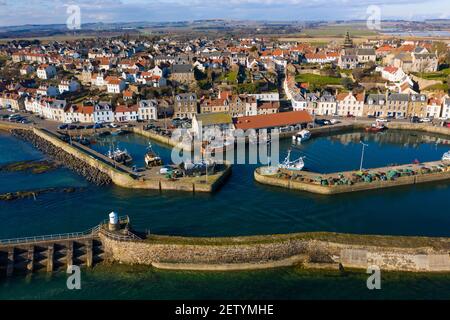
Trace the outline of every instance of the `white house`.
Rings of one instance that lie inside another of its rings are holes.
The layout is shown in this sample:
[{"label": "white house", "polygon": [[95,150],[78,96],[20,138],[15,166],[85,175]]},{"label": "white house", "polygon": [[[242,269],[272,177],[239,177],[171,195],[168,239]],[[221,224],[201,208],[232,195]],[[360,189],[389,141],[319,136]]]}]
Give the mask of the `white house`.
[{"label": "white house", "polygon": [[55,87],[51,85],[40,85],[38,89],[37,87],[36,94],[37,94],[41,96],[48,96],[55,97],[59,94],[59,90]]},{"label": "white house", "polygon": [[51,65],[43,64],[44,65],[40,65],[37,70],[37,74],[38,78],[45,80],[47,80],[52,78],[57,75],[56,74],[57,72],[55,66]]},{"label": "white house", "polygon": [[322,95],[319,99],[317,106],[317,114],[320,115],[332,115],[336,114],[337,105],[336,98],[332,95],[327,93],[327,94]]},{"label": "white house", "polygon": [[94,111],[94,107],[91,103],[86,105],[72,105],[68,107],[66,107],[64,114],[64,122],[67,123],[78,123],[76,122],[85,123],[93,123],[94,121],[93,115]]},{"label": "white house", "polygon": [[155,100],[140,100],[138,106],[138,116],[139,120],[157,120],[158,116],[157,110],[158,104],[159,103]]},{"label": "white house", "polygon": [[104,102],[101,102],[97,104],[96,103],[93,114],[93,119],[95,123],[99,123],[112,122],[114,121],[114,114],[112,106],[108,103]]},{"label": "white house", "polygon": [[106,82],[107,80],[107,92],[109,93],[116,94],[120,94],[126,88],[126,84],[124,80],[116,77],[107,77]]},{"label": "white house", "polygon": [[55,120],[53,121],[63,122],[65,119],[64,111],[66,107],[66,101],[64,100],[55,100],[51,101],[46,102],[48,103],[43,104],[43,115],[46,119]]},{"label": "white house", "polygon": [[61,94],[63,94],[65,92],[75,92],[79,90],[80,89],[80,85],[77,81],[73,80],[67,81],[69,80],[62,80],[59,85],[58,87],[60,95]]},{"label": "white house", "polygon": [[117,105],[115,109],[115,114],[114,112],[115,120],[118,122],[125,122],[134,121],[138,120],[138,106],[136,105],[131,106],[123,105]]},{"label": "white house", "polygon": [[440,99],[433,97],[431,98],[429,98],[428,103],[426,109],[427,117],[438,118],[439,118],[441,114],[442,106],[441,99]]},{"label": "white house", "polygon": [[27,65],[23,66],[20,70],[20,74],[23,75],[28,75],[34,72],[34,70],[35,70],[33,66],[29,65]]},{"label": "white house", "polygon": [[292,97],[291,101],[293,109],[293,111],[302,111],[306,109],[307,105],[307,103],[305,97],[300,93],[299,93]]},{"label": "white house", "polygon": [[342,93],[338,94],[336,98],[337,104],[337,114],[340,116],[349,116],[349,115],[357,117],[363,117],[363,112],[364,106],[365,94],[362,93],[355,96],[350,92],[346,93]]},{"label": "white house", "polygon": [[249,96],[252,96],[256,98],[257,100],[262,101],[279,101],[279,93],[277,92],[264,92],[266,93],[254,94],[249,94]]}]

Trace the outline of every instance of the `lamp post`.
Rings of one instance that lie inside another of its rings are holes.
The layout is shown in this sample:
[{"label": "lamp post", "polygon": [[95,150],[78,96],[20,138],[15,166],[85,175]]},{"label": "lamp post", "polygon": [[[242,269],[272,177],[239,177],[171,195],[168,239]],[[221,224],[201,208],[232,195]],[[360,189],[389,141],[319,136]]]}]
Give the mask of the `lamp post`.
[{"label": "lamp post", "polygon": [[365,147],[368,147],[368,144],[362,143],[364,142],[360,141],[360,145],[361,143],[363,147],[362,150],[361,159],[360,166],[360,170],[361,172],[363,168],[363,164],[365,149]]}]

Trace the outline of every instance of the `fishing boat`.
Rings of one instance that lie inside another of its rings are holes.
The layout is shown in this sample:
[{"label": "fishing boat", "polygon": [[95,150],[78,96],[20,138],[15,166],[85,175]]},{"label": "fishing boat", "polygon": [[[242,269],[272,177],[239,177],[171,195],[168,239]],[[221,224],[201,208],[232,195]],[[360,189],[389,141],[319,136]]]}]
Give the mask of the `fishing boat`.
[{"label": "fishing boat", "polygon": [[444,153],[443,158],[442,156],[442,161],[450,161],[450,151],[447,151],[449,152]]},{"label": "fishing boat", "polygon": [[133,160],[131,156],[127,151],[128,150],[122,150],[118,148],[117,148],[113,151],[111,148],[107,154],[108,158],[122,164],[126,165],[132,162]]},{"label": "fishing boat", "polygon": [[299,171],[303,170],[305,164],[304,163],[304,157],[300,157],[299,159],[292,161],[290,160],[291,154],[291,149],[289,149],[287,156],[283,162],[279,166],[280,169],[283,169],[293,171]]},{"label": "fishing boat", "polygon": [[163,164],[161,157],[160,157],[154,152],[152,148],[152,144],[149,142],[147,149],[147,153],[145,155],[145,163],[147,168],[162,166]]},{"label": "fishing boat", "polygon": [[310,139],[311,137],[311,132],[307,130],[303,130],[299,132],[292,137],[293,142],[301,143],[306,141]]},{"label": "fishing boat", "polygon": [[368,132],[381,132],[387,129],[387,127],[383,124],[384,123],[378,122],[373,124],[369,127],[366,127],[366,129],[364,129]]}]

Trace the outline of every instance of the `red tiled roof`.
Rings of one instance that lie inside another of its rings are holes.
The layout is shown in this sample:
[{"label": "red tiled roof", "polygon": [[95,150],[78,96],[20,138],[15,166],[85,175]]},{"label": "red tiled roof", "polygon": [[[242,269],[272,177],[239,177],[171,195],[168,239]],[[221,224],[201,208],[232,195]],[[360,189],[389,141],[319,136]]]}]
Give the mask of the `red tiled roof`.
[{"label": "red tiled roof", "polygon": [[242,117],[235,119],[235,124],[236,128],[244,130],[253,129],[259,129],[275,127],[279,127],[301,123],[308,123],[314,121],[307,111],[293,111],[291,112],[286,112],[267,115],[262,115]]}]

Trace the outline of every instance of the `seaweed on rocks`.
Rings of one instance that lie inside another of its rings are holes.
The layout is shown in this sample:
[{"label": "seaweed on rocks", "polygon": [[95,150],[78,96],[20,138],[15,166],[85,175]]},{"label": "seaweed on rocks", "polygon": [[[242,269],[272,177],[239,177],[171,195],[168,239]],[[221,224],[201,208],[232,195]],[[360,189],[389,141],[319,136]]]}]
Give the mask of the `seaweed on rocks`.
[{"label": "seaweed on rocks", "polygon": [[10,133],[14,136],[30,143],[37,149],[56,161],[80,175],[86,178],[86,180],[96,185],[101,186],[111,184],[112,182],[111,178],[106,174],[68,153],[44,139],[38,136],[29,130],[13,129]]}]

